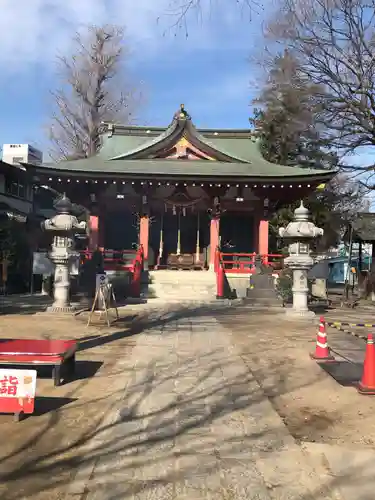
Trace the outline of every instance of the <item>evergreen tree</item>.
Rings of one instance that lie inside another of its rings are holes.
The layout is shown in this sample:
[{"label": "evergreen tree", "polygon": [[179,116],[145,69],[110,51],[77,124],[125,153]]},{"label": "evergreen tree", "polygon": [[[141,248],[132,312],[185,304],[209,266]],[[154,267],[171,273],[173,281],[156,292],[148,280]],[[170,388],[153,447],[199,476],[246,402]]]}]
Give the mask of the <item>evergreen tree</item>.
[{"label": "evergreen tree", "polygon": [[256,106],[253,117],[250,121],[254,128],[254,135],[261,139],[261,146],[264,157],[270,162],[285,165],[298,165],[302,167],[333,168],[337,165],[337,157],[322,150],[323,132],[317,126],[316,117],[322,111],[319,97],[322,92],[321,88],[307,81],[299,71],[298,61],[286,50],[283,54],[276,57],[269,72],[267,82],[260,96],[253,102]]},{"label": "evergreen tree", "polygon": [[[307,168],[332,169],[339,167],[338,156],[324,148],[324,131],[317,123],[317,118],[321,112],[321,88],[307,81],[300,72],[298,62],[286,50],[283,55],[277,56],[269,72],[269,78],[259,98],[254,101],[257,107],[251,120],[255,136],[259,138],[263,156],[272,163],[292,166],[296,165]],[[354,182],[342,174],[338,174],[323,190],[311,193],[305,201],[311,212],[314,222],[325,230],[325,235],[320,241],[320,249],[325,249],[339,242],[342,231],[352,217],[363,208],[364,196],[363,190],[357,182]],[[278,228],[290,221],[297,203],[281,207],[270,222],[272,247],[276,245]]]},{"label": "evergreen tree", "polygon": [[[325,91],[320,100],[325,112],[318,117],[320,123],[325,127],[325,143],[344,155],[362,152],[364,147],[373,149],[375,144],[375,32],[374,1],[356,0],[281,0],[275,5],[276,9],[265,23],[264,33],[271,44],[270,49],[275,41],[290,50],[300,62],[300,70],[309,81],[324,86]],[[367,161],[363,163],[349,165],[369,190],[375,190],[375,163]]]}]

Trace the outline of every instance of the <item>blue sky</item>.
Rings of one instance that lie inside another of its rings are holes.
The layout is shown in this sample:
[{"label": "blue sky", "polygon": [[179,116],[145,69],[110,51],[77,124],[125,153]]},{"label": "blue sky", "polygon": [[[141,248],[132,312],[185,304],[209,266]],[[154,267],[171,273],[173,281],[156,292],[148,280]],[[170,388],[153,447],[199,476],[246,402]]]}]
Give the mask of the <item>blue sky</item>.
[{"label": "blue sky", "polygon": [[[2,0],[0,22],[0,143],[30,143],[45,151],[49,149],[46,131],[52,103],[50,91],[60,86],[56,74],[56,54],[72,54],[71,44],[74,33],[89,23],[98,24],[110,23],[126,26],[126,44],[131,51],[128,68],[130,78],[136,88],[140,87],[144,96],[143,104],[138,113],[137,124],[148,125],[168,125],[180,103],[184,103],[197,126],[211,128],[248,128],[251,109],[250,103],[262,86],[262,75],[254,60],[261,59],[264,48],[262,24],[275,10],[276,0],[264,0],[263,7],[252,11],[242,7],[247,0],[200,0],[201,11],[192,10],[187,18],[187,37],[184,25],[180,30],[171,28],[177,19],[178,7],[172,12],[171,7],[185,4],[189,0],[63,0]],[[374,153],[367,149],[349,161],[364,165],[374,164]]]},{"label": "blue sky", "polygon": [[144,99],[137,118],[138,124],[167,126],[180,103],[184,103],[198,126],[217,128],[245,128],[249,126],[250,103],[260,84],[259,68],[249,62],[249,57],[256,47],[262,47],[261,25],[264,19],[264,11],[252,12],[240,8],[236,0],[201,0],[202,11],[191,11],[187,19],[187,38],[185,26],[178,30],[171,28],[177,17],[171,14],[170,6],[185,0],[64,0],[4,0],[0,21],[1,63],[0,90],[0,143],[16,142],[20,143],[29,142],[45,150],[48,146],[45,130],[52,104],[49,90],[57,88],[55,54],[70,54],[71,40],[75,31],[88,23],[113,23],[125,25],[127,29],[126,42],[130,48],[129,67],[130,77],[136,88],[140,81]]}]

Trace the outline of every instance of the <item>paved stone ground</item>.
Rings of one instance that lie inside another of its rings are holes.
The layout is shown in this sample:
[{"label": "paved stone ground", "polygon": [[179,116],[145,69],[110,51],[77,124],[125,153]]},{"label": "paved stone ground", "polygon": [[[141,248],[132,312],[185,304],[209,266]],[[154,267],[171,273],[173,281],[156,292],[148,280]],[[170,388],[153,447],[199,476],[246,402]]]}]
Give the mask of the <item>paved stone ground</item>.
[{"label": "paved stone ground", "polygon": [[[230,338],[240,351],[242,360],[249,366],[285,424],[302,448],[328,466],[330,472],[328,481],[330,488],[347,500],[373,500],[375,484],[373,466],[375,460],[375,424],[373,416],[375,411],[375,398],[370,396],[361,396],[352,385],[359,382],[362,375],[365,344],[362,340],[330,328],[327,338],[337,362],[320,366],[308,357],[315,348],[317,325],[289,323],[279,314],[274,315],[246,314],[239,309],[219,318],[220,322],[227,326]],[[344,310],[330,311],[330,320],[349,321],[348,312]],[[363,311],[356,311],[350,321],[363,321],[371,323],[371,316],[364,316]]]},{"label": "paved stone ground", "polygon": [[[10,416],[0,415],[0,428],[5,439],[0,449],[0,498],[6,500],[90,500],[199,499],[318,500],[327,499],[374,500],[373,464],[375,460],[375,398],[360,396],[354,388],[338,382],[309,358],[316,338],[317,325],[287,321],[275,312],[237,307],[218,309],[206,304],[158,304],[153,310],[143,305],[121,308],[122,321],[111,328],[93,326],[87,329],[83,320],[53,320],[48,316],[32,314],[41,304],[29,309],[25,300],[23,314],[1,315],[0,332],[1,337],[76,338],[80,343],[78,378],[54,389],[50,379],[38,379],[38,393],[41,410],[20,424],[15,424]],[[343,374],[348,377],[347,370],[363,361],[364,341],[330,329],[329,343],[343,360]],[[345,321],[343,311],[332,311],[328,319]],[[101,365],[89,375],[84,366]],[[136,311],[141,321],[131,319]]]},{"label": "paved stone ground", "polygon": [[77,354],[76,374],[75,379],[55,388],[51,379],[51,369],[38,369],[37,394],[34,414],[19,423],[14,423],[12,415],[0,415],[0,428],[2,439],[0,450],[0,500],[60,500],[64,495],[72,473],[81,459],[80,448],[96,431],[101,422],[123,392],[125,383],[129,376],[126,370],[126,362],[134,345],[132,325],[133,314],[129,311],[129,318],[124,311],[122,321],[113,328],[109,328],[97,325],[87,328],[84,320],[75,318],[57,319],[50,316],[30,314],[30,303],[22,297],[22,314],[6,314],[0,316],[0,338],[48,338],[77,339],[80,350]]},{"label": "paved stone ground", "polygon": [[82,492],[88,479],[84,497],[88,500],[185,500],[243,500],[340,499],[340,495],[321,485],[328,481],[327,470],[297,444],[263,392],[248,367],[240,356],[227,331],[212,315],[191,317],[168,320],[168,313],[164,316],[165,326],[148,329],[140,335],[128,363],[134,369],[115,417],[111,415],[100,433],[87,450],[93,461],[80,469],[70,489],[71,494]]}]

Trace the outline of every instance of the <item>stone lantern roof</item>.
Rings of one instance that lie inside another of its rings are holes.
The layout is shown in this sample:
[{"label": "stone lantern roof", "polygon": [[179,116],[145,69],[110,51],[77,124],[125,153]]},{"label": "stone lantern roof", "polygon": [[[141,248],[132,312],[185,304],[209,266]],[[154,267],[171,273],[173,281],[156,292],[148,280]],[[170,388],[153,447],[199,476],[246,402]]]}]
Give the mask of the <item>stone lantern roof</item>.
[{"label": "stone lantern roof", "polygon": [[54,204],[55,209],[58,214],[70,214],[72,211],[72,204],[70,200],[66,195],[64,192],[63,196],[58,199]]},{"label": "stone lantern roof", "polygon": [[303,201],[301,199],[300,206],[294,210],[294,217],[296,221],[308,221],[309,219],[310,213],[308,209],[303,205]]},{"label": "stone lantern roof", "polygon": [[286,228],[280,228],[279,231],[280,238],[298,241],[299,240],[307,240],[312,239],[318,236],[322,236],[324,231],[316,226],[310,219],[310,213],[308,209],[303,205],[303,201],[301,201],[300,205],[294,212],[294,219],[288,224]]}]

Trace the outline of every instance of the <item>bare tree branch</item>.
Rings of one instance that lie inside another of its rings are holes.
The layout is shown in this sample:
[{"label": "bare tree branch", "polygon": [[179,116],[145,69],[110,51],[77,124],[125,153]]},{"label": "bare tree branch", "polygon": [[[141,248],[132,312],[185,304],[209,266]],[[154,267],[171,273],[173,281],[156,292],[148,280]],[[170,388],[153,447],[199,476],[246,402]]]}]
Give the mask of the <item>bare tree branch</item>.
[{"label": "bare tree branch", "polygon": [[214,9],[220,10],[221,6],[220,3],[225,1],[226,6],[229,1],[233,4],[234,8],[240,8],[243,12],[247,12],[250,17],[254,10],[258,10],[261,8],[262,4],[261,0],[174,0],[170,0],[169,8],[166,14],[173,19],[173,23],[169,26],[168,30],[175,30],[175,36],[179,30],[183,31],[186,37],[188,37],[188,19],[191,14],[196,14],[198,18],[203,18],[203,11],[210,11]]},{"label": "bare tree branch", "polygon": [[77,34],[74,40],[75,52],[70,56],[58,56],[59,71],[63,84],[61,89],[51,92],[54,103],[54,109],[48,131],[52,145],[50,155],[56,161],[90,157],[96,153],[100,146],[100,129],[103,121],[120,121],[124,123],[132,122],[136,108],[139,104],[140,90],[133,91],[125,79],[123,64],[129,54],[124,47],[124,30],[116,26],[106,25],[101,27],[95,26],[89,26],[83,34]]},{"label": "bare tree branch", "polygon": [[[323,93],[321,88],[306,77],[300,70],[299,63],[286,49],[283,55],[275,57],[269,69],[266,83],[258,98],[253,101],[259,108],[255,109],[250,122],[253,126],[253,135],[258,137],[262,153],[267,160],[277,164],[324,169],[337,169],[339,158],[322,144],[321,136],[325,131],[325,127],[316,122],[316,115],[321,112],[321,102],[315,98]],[[337,243],[342,232],[353,217],[366,206],[365,191],[360,183],[342,173],[328,183],[324,190],[310,193],[307,202],[316,224],[324,228],[325,236],[319,241],[320,248],[325,249]],[[281,223],[287,223],[293,218],[294,204],[286,204],[279,209],[271,221],[271,226],[274,236]]]},{"label": "bare tree branch", "polygon": [[375,0],[284,0],[278,16],[267,26],[267,35],[287,45],[289,49],[300,62],[304,74],[314,83],[321,86],[324,91],[320,96],[323,110],[319,118],[320,123],[327,128],[326,145],[337,149],[344,154],[352,153],[361,148],[375,145]]}]

